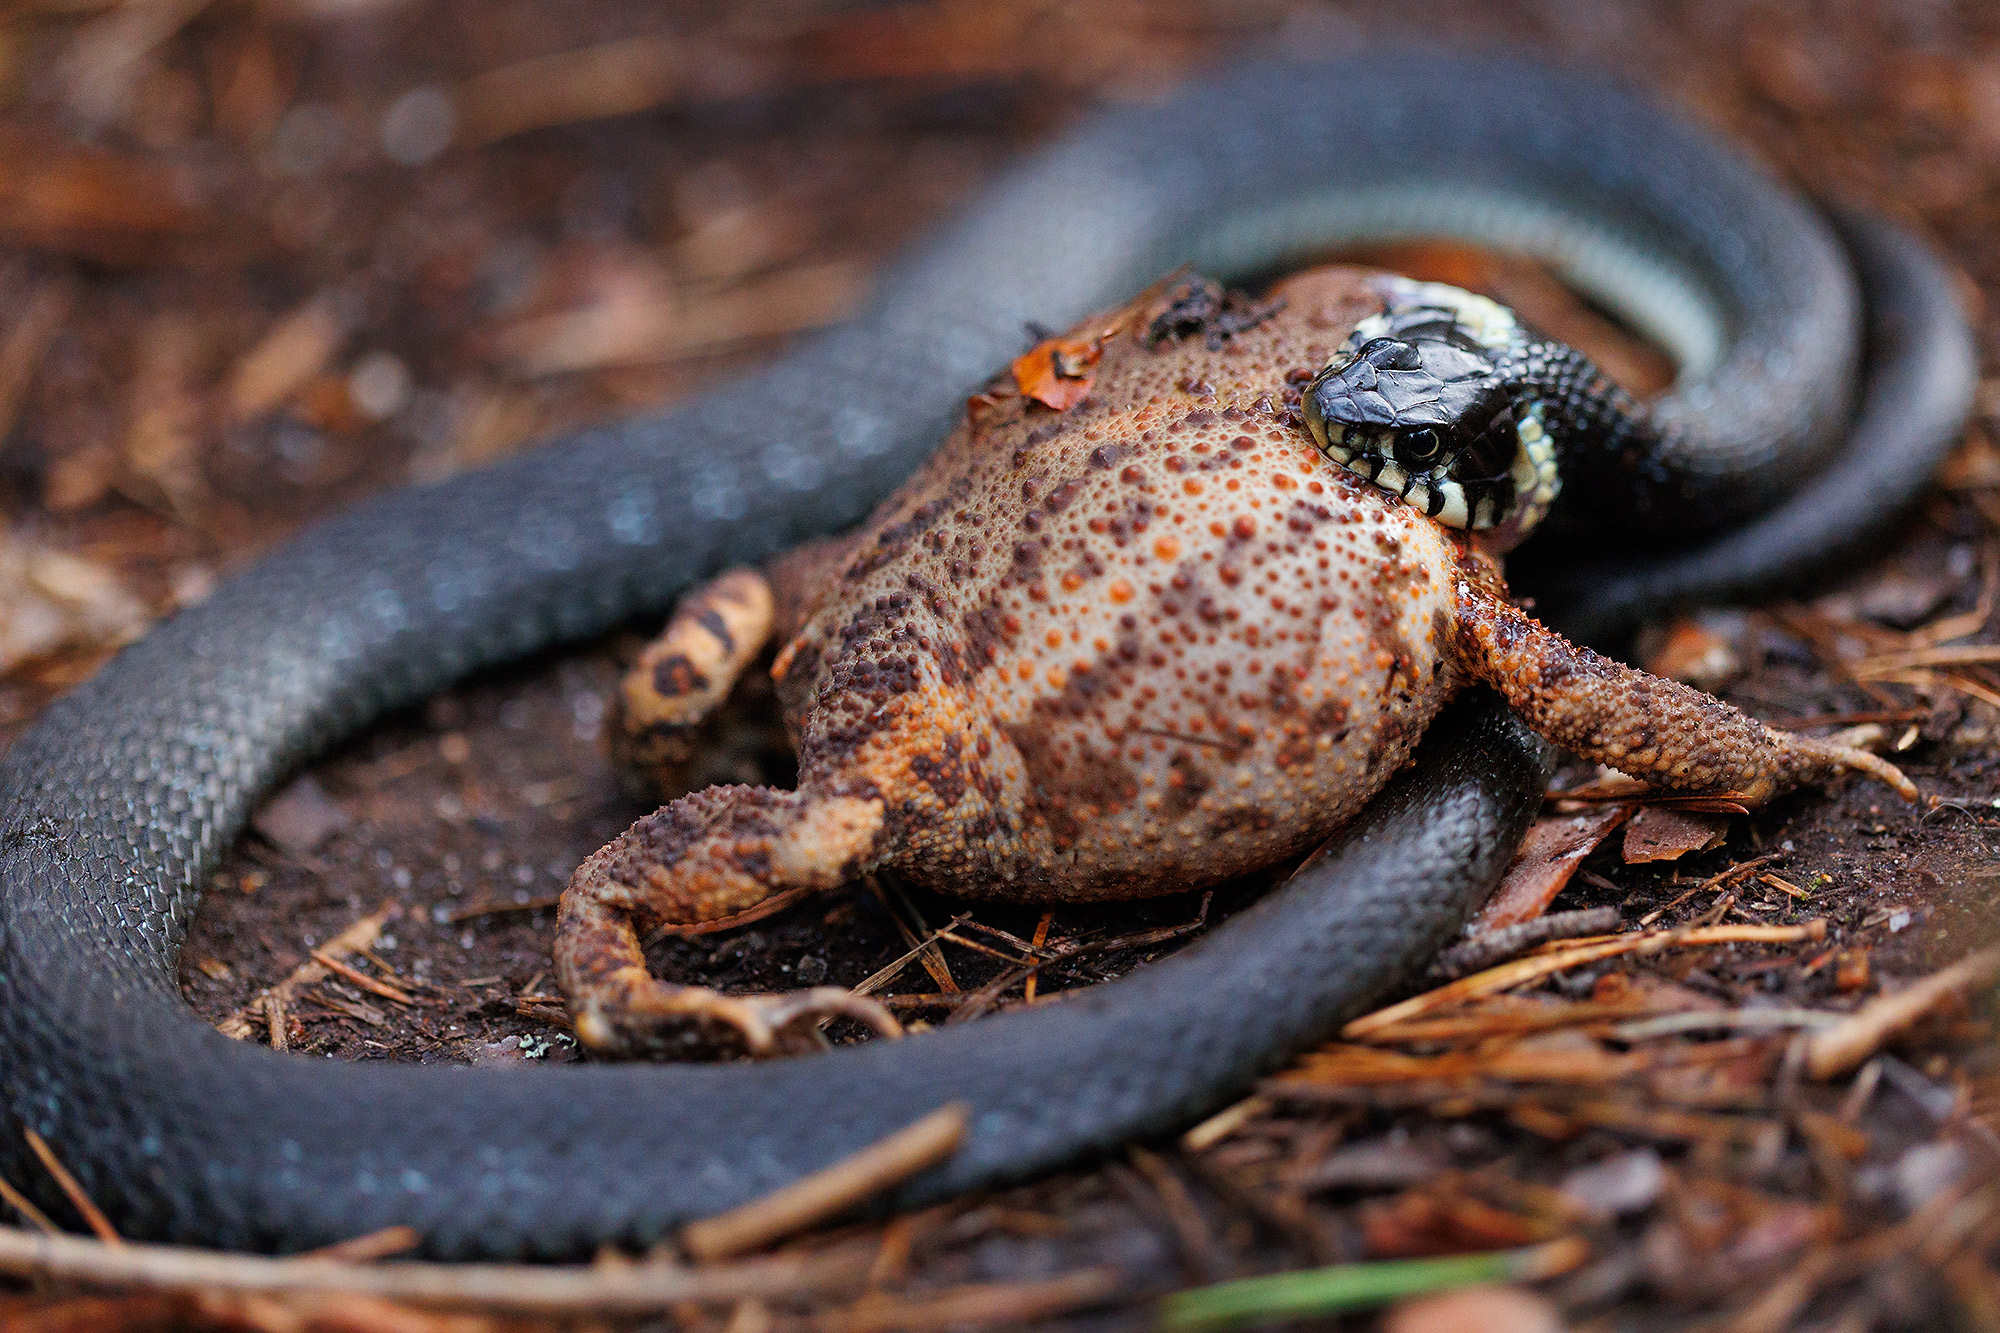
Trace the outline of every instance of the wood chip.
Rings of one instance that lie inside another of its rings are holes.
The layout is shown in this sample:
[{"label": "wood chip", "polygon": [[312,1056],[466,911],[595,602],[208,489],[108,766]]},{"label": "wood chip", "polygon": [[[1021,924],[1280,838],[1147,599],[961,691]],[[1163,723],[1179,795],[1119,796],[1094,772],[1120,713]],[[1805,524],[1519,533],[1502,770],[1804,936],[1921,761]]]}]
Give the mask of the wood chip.
[{"label": "wood chip", "polygon": [[532,130],[629,114],[676,100],[689,86],[691,69],[700,69],[699,53],[678,35],[649,34],[516,62],[474,76],[457,89],[454,98],[461,144],[487,144]]},{"label": "wood chip", "polygon": [[0,441],[12,433],[23,398],[47,349],[68,319],[76,298],[76,284],[66,280],[50,280],[39,283],[23,305],[10,317],[4,337],[0,337]]}]

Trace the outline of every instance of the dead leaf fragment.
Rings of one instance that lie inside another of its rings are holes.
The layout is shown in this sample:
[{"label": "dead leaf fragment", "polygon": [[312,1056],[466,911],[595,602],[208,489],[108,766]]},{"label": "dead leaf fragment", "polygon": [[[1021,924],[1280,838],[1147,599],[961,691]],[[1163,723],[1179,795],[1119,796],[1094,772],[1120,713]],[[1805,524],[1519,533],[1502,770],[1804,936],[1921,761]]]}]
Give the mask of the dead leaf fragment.
[{"label": "dead leaf fragment", "polygon": [[1511,1287],[1479,1286],[1409,1300],[1395,1307],[1384,1318],[1383,1333],[1563,1333],[1567,1327],[1553,1303],[1540,1294]]},{"label": "dead leaf fragment", "polygon": [[1683,617],[1668,627],[1664,640],[1645,662],[1646,670],[1654,675],[1683,682],[1713,692],[1742,673],[1742,662],[1733,644],[1697,618]]},{"label": "dead leaf fragment", "polygon": [[109,646],[136,636],[150,620],[148,609],[113,570],[96,562],[16,536],[0,535],[0,670],[64,648]]},{"label": "dead leaf fragment", "polygon": [[1389,1199],[1370,1199],[1361,1204],[1359,1219],[1365,1252],[1373,1258],[1403,1258],[1522,1247],[1551,1239],[1555,1229],[1553,1218],[1526,1215],[1510,1205],[1520,1201],[1497,1202],[1480,1195],[1464,1175],[1448,1172],[1432,1182]]},{"label": "dead leaf fragment", "polygon": [[1628,865],[1674,860],[1688,853],[1717,846],[1726,837],[1727,819],[1722,815],[1656,805],[1643,808],[1627,823],[1622,849],[1623,859]]},{"label": "dead leaf fragment", "polygon": [[282,850],[294,855],[310,854],[349,822],[347,814],[327,794],[322,786],[309,774],[300,777],[267,801],[253,817],[252,823],[257,832]]},{"label": "dead leaf fragment", "polygon": [[1618,804],[1577,813],[1543,817],[1532,826],[1501,883],[1467,934],[1475,936],[1541,916],[1593,849],[1632,814],[1634,806]]},{"label": "dead leaf fragment", "polygon": [[174,246],[206,227],[206,218],[185,202],[168,172],[141,158],[59,142],[21,130],[0,131],[0,243],[8,247],[124,265],[143,263],[166,257]]},{"label": "dead leaf fragment", "polygon": [[346,337],[346,328],[332,301],[322,297],[313,299],[281,320],[238,362],[232,374],[226,396],[231,420],[250,421],[273,409],[327,368]]},{"label": "dead leaf fragment", "polygon": [[1012,371],[1016,384],[1023,395],[1058,411],[1066,411],[1087,397],[1094,383],[1094,369],[1102,357],[1102,339],[1052,338],[1039,343],[1012,363]]}]

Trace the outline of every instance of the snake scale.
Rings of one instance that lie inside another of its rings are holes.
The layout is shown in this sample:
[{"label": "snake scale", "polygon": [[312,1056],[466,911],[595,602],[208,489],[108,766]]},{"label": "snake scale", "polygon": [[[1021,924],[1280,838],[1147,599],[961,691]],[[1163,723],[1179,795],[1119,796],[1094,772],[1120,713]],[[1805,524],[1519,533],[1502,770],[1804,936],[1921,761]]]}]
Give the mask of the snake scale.
[{"label": "snake scale", "polygon": [[230,1041],[195,1019],[177,992],[175,960],[203,884],[263,793],[333,742],[470,671],[662,609],[692,580],[857,521],[923,459],[980,378],[1020,350],[1025,321],[1061,327],[1185,263],[1246,280],[1348,242],[1448,235],[1534,254],[1678,357],[1681,380],[1654,408],[1680,444],[1642,500],[1666,529],[1723,519],[1739,524],[1695,549],[1646,548],[1621,565],[1600,553],[1622,525],[1617,496],[1577,506],[1533,585],[1572,633],[1610,634],[1642,609],[1792,577],[1879,530],[1919,489],[1969,410],[1971,339],[1939,266],[1903,235],[1868,219],[1826,220],[1730,148],[1608,81],[1510,59],[1380,51],[1332,61],[1247,65],[1097,119],[1000,178],[965,214],[893,268],[864,314],[756,373],[665,414],[583,432],[477,474],[384,495],[317,525],[153,632],[49,709],[0,764],[0,1171],[54,1209],[61,1199],[23,1147],[22,1129],[38,1130],[126,1235],[291,1251],[401,1222],[417,1226],[433,1256],[577,1257],[606,1242],[640,1244],[830,1163],[953,1098],[972,1103],[971,1132],[956,1158],[905,1187],[903,1204],[1033,1175],[1207,1112],[1412,975],[1495,880],[1542,790],[1541,748],[1489,700],[1462,702],[1368,814],[1282,888],[1175,957],[1069,1001],[919,1037],[756,1066],[580,1066],[537,1073],[320,1062]]}]

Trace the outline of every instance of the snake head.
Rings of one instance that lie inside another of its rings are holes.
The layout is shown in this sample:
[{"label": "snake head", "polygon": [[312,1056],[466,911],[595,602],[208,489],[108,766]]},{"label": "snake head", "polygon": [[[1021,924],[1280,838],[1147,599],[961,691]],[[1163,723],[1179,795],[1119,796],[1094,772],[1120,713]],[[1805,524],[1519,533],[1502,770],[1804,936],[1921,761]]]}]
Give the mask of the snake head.
[{"label": "snake head", "polygon": [[1410,502],[1443,524],[1470,529],[1507,528],[1516,540],[1542,516],[1555,492],[1555,458],[1533,397],[1519,392],[1503,372],[1506,349],[1521,336],[1518,324],[1504,307],[1455,288],[1396,280],[1385,312],[1361,322],[1343,350],[1307,385],[1302,412],[1316,444],[1331,460]]}]

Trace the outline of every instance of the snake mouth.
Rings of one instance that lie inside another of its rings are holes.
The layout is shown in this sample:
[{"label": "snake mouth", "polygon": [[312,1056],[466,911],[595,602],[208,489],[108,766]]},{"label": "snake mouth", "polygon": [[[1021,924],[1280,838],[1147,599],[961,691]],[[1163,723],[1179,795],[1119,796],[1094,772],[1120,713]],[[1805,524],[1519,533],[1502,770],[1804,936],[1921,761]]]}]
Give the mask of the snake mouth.
[{"label": "snake mouth", "polygon": [[1441,524],[1473,530],[1508,529],[1517,539],[1539,523],[1560,489],[1557,459],[1540,400],[1507,372],[1527,338],[1512,313],[1491,300],[1444,284],[1397,279],[1384,281],[1385,310],[1360,322],[1337,356],[1311,380],[1303,397],[1303,417],[1316,445],[1328,459],[1413,505]]},{"label": "snake mouth", "polygon": [[1326,420],[1307,408],[1307,427],[1321,453],[1336,464],[1405,501],[1444,525],[1480,531],[1512,525],[1524,535],[1545,516],[1559,488],[1555,453],[1543,424],[1541,404],[1529,403],[1507,423],[1516,438],[1512,452],[1497,467],[1478,454],[1459,453],[1444,464],[1418,472],[1398,461],[1394,433],[1366,431]]}]

